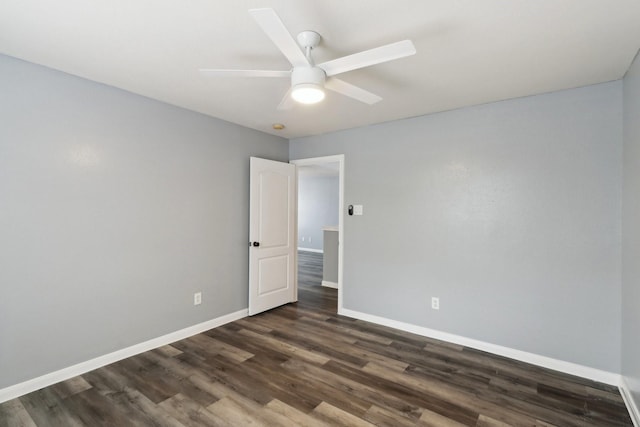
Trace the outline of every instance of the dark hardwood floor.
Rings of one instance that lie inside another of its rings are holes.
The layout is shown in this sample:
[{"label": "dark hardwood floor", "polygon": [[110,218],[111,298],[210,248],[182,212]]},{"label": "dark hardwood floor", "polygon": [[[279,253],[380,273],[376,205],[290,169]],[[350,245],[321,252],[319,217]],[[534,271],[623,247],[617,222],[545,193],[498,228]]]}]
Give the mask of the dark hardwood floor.
[{"label": "dark hardwood floor", "polygon": [[323,255],[320,253],[316,253],[305,251],[298,251],[298,279],[300,284],[307,286],[320,286],[322,282],[323,270]]},{"label": "dark hardwood floor", "polygon": [[121,361],[10,401],[0,405],[0,425],[5,426],[271,426],[370,425],[393,426],[632,426],[631,422],[617,388],[471,349],[336,315],[336,290],[320,287],[317,254],[303,253],[300,259],[299,301],[253,317],[243,319],[172,344]]}]

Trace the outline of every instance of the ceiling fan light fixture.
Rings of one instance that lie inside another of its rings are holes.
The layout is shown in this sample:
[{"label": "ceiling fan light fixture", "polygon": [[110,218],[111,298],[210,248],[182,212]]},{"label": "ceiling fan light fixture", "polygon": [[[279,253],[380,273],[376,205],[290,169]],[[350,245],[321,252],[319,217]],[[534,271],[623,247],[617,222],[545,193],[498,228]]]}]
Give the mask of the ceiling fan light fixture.
[{"label": "ceiling fan light fixture", "polygon": [[314,104],[322,101],[325,97],[324,85],[326,77],[324,71],[317,67],[294,67],[291,74],[291,86],[292,84],[291,95],[292,99],[299,103],[308,104]]},{"label": "ceiling fan light fixture", "polygon": [[293,87],[291,94],[292,98],[297,102],[305,104],[314,104],[322,101],[325,97],[325,92],[322,86],[312,83],[301,83]]}]

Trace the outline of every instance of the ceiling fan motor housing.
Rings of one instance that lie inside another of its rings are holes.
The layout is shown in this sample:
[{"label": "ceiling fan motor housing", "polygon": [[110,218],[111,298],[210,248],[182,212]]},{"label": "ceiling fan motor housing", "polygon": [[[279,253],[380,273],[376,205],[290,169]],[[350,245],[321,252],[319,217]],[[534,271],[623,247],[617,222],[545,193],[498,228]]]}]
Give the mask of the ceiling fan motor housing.
[{"label": "ceiling fan motor housing", "polygon": [[303,84],[309,84],[324,87],[326,76],[324,70],[318,67],[296,67],[292,70],[291,77],[291,81],[292,87]]}]

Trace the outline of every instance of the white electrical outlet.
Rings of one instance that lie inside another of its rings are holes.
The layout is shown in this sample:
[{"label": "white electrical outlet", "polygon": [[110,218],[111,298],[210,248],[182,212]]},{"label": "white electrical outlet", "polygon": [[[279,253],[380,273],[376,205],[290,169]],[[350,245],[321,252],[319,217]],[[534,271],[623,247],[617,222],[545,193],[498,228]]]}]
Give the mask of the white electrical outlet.
[{"label": "white electrical outlet", "polygon": [[437,297],[432,297],[431,302],[431,308],[435,310],[439,310],[439,298]]},{"label": "white electrical outlet", "polygon": [[202,302],[202,294],[201,292],[197,292],[195,293],[194,294],[194,300],[193,304],[196,305],[200,305]]},{"label": "white electrical outlet", "polygon": [[301,238],[302,242],[305,242],[305,237],[303,237]]},{"label": "white electrical outlet", "polygon": [[308,242],[311,243],[312,242],[312,238],[310,237],[308,237]]}]

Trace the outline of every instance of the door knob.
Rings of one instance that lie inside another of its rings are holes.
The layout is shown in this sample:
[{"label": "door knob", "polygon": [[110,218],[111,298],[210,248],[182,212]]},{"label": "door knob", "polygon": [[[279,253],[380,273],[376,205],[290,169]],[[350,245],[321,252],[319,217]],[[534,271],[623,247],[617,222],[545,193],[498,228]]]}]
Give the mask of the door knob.
[{"label": "door knob", "polygon": [[260,243],[258,242],[253,242],[252,246],[253,245],[255,247],[259,247],[260,245]]}]

